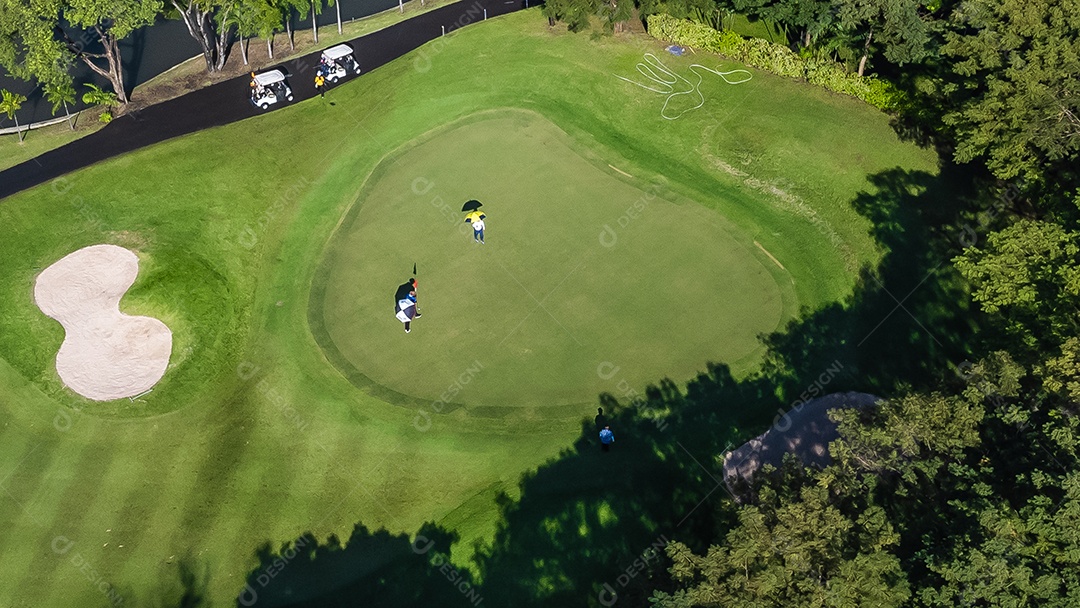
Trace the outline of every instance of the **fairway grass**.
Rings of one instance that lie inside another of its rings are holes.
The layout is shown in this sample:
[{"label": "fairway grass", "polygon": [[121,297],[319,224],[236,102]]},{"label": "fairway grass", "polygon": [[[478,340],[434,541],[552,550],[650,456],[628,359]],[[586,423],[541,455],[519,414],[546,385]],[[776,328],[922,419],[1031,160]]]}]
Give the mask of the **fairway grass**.
[{"label": "fairway grass", "polygon": [[[514,500],[520,476],[574,446],[583,419],[595,413],[595,392],[639,391],[666,375],[681,384],[708,360],[730,356],[749,373],[760,354],[751,336],[802,310],[815,310],[850,294],[860,266],[873,266],[881,254],[851,202],[874,174],[894,167],[935,172],[933,154],[897,141],[885,116],[854,100],[757,72],[747,85],[704,82],[705,106],[673,122],[660,117],[663,97],[618,80],[659,44],[643,38],[594,38],[549,29],[538,11],[530,10],[463,29],[318,98],[111,160],[0,202],[0,529],[0,606],[109,606],[112,589],[131,607],[177,601],[182,563],[206,575],[209,606],[232,606],[263,544],[276,547],[309,531],[316,540],[348,537],[355,524],[413,534],[427,520],[445,524],[459,535],[454,558],[466,562],[475,542],[489,541],[498,513],[494,496],[504,488]],[[140,256],[140,277],[119,306],[124,313],[159,318],[174,331],[170,368],[153,392],[137,401],[90,403],[62,387],[52,365],[64,332],[31,301],[36,273],[73,250],[99,242],[124,246]],[[480,197],[492,220],[488,246],[474,245],[410,187],[418,176],[430,179],[449,205]],[[323,291],[325,320],[359,371],[377,380],[368,387],[328,357],[312,319],[324,275],[349,271],[358,282]],[[407,337],[392,316],[392,291],[418,263],[423,317]],[[525,123],[498,135],[513,154],[496,154],[482,112],[513,107]],[[476,359],[485,366],[455,401],[465,406],[436,412],[431,401]],[[658,198],[623,228],[618,220],[654,185]],[[400,166],[385,159],[437,153],[441,146],[459,156]],[[466,150],[499,170],[499,178],[463,173],[473,161]],[[529,137],[574,151],[526,153]],[[615,248],[598,243],[605,223],[618,232]],[[659,310],[690,293],[689,313]],[[673,70],[708,59],[664,57]],[[606,380],[598,376],[598,358],[620,369]],[[524,348],[538,353],[535,366],[519,360]],[[420,406],[431,416],[423,431],[416,426]],[[510,308],[528,316],[514,332]],[[65,553],[53,550],[58,536],[73,543]],[[579,334],[580,348],[553,319]],[[533,310],[528,291],[549,310]]]}]

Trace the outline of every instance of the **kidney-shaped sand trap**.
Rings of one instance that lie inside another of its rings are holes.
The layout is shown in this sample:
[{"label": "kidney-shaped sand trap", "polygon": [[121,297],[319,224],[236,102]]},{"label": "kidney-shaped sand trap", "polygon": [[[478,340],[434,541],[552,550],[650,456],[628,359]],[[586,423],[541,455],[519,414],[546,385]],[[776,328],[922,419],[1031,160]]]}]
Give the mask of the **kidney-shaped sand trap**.
[{"label": "kidney-shaped sand trap", "polygon": [[38,276],[35,287],[35,303],[45,314],[61,323],[67,333],[56,358],[57,371],[64,384],[77,393],[92,400],[105,401],[134,396],[149,390],[162,378],[168,366],[172,345],[172,333],[164,323],[155,318],[125,315],[119,311],[119,301],[135,281],[138,273],[138,257],[123,247],[102,244],[83,248],[68,255],[51,265]]}]

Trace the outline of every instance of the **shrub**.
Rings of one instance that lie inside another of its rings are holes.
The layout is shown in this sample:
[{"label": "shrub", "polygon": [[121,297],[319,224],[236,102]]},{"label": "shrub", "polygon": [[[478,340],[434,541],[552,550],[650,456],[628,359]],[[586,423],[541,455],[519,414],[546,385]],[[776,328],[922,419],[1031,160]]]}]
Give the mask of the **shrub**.
[{"label": "shrub", "polygon": [[742,62],[749,66],[782,76],[802,79],[831,91],[855,97],[879,109],[888,110],[897,108],[901,101],[901,93],[889,82],[873,77],[861,77],[848,71],[841,64],[798,55],[785,46],[757,38],[746,39],[729,30],[719,31],[701,23],[675,18],[665,14],[654,14],[647,17],[648,33],[658,39],[722,55]]},{"label": "shrub", "polygon": [[106,107],[99,118],[100,121],[107,124],[113,119],[112,109],[118,102],[116,94],[110,91],[106,91],[93,84],[84,85],[89,89],[82,97],[84,103],[91,105],[101,105]]}]

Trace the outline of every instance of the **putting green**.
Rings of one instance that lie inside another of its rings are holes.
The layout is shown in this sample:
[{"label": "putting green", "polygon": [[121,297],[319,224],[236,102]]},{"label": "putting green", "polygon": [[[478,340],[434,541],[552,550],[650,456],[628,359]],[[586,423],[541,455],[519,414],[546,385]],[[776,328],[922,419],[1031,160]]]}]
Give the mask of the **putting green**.
[{"label": "putting green", "polygon": [[[504,111],[482,113],[437,130],[387,158],[375,169],[327,250],[311,303],[313,332],[331,360],[356,383],[405,401],[434,402],[437,410],[453,406],[538,406],[594,402],[599,393],[641,386],[660,377],[689,378],[711,361],[743,366],[761,355],[757,335],[773,330],[794,310],[791,282],[780,269],[714,211],[617,172],[537,113]],[[418,272],[421,318],[408,336],[393,315],[394,289],[409,277],[415,262]],[[471,197],[481,200],[488,218],[487,245],[475,244],[460,208]]]}]

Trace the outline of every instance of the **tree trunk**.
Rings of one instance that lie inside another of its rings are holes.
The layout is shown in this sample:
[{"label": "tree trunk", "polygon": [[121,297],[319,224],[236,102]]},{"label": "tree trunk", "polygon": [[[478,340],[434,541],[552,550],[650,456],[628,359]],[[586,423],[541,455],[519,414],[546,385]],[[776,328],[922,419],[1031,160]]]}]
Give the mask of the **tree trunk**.
[{"label": "tree trunk", "polygon": [[269,58],[272,60],[274,59],[273,48],[273,39],[274,37],[272,33],[271,36],[266,40],[267,44]]},{"label": "tree trunk", "polygon": [[21,131],[17,115],[12,115],[15,123],[16,129],[19,139],[19,143],[22,143],[24,139],[23,132]]},{"label": "tree trunk", "polygon": [[107,51],[108,58],[112,75],[110,82],[115,86],[119,101],[123,104],[127,104],[129,100],[124,85],[122,69],[122,57],[119,48],[118,41],[114,36],[110,36],[111,47]]},{"label": "tree trunk", "polygon": [[75,130],[75,124],[71,119],[71,115],[68,107],[66,101],[62,101],[65,112],[65,116],[71,130]]},{"label": "tree trunk", "polygon": [[215,66],[216,70],[222,70],[228,60],[231,35],[231,26],[226,25],[223,30],[218,32],[215,38]]},{"label": "tree trunk", "polygon": [[317,21],[317,16],[314,1],[312,3],[312,16],[313,38],[315,43],[318,44]]},{"label": "tree trunk", "polygon": [[221,29],[216,30],[216,35],[214,38],[214,65],[217,70],[225,69],[225,64],[229,59],[229,49],[232,42],[232,25],[229,24],[230,10],[226,9],[220,14],[221,20]]},{"label": "tree trunk", "polygon": [[245,66],[249,65],[247,53],[247,42],[241,34],[239,41],[243,62]]},{"label": "tree trunk", "polygon": [[287,13],[285,20],[287,35],[289,41],[290,47],[290,52],[295,50],[293,35],[291,28],[291,9]]},{"label": "tree trunk", "polygon": [[[119,103],[126,105],[128,100],[123,84],[121,58],[118,47],[118,43],[112,35],[103,30],[98,25],[93,28],[104,48],[105,55],[91,55],[84,53],[77,54],[89,68],[109,81],[116,95]],[[99,57],[105,57],[108,68],[102,68],[92,60]]]},{"label": "tree trunk", "polygon": [[864,76],[865,68],[868,59],[869,51],[873,33],[873,28],[871,28],[868,34],[864,47],[864,52],[860,60],[857,75],[860,77]]},{"label": "tree trunk", "polygon": [[190,36],[200,44],[208,72],[214,72],[219,69],[215,54],[215,46],[212,42],[216,37],[214,32],[213,21],[208,11],[201,11],[194,2],[190,3],[185,7],[177,0],[172,0],[172,4],[180,14],[186,26]]},{"label": "tree trunk", "polygon": [[335,0],[335,4],[338,30],[339,35],[343,33],[341,14],[340,7],[341,0]]},{"label": "tree trunk", "polygon": [[812,42],[811,35],[809,28],[804,31],[804,45],[803,43],[804,48],[809,48]]}]

